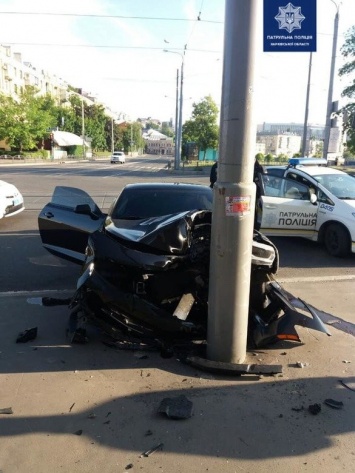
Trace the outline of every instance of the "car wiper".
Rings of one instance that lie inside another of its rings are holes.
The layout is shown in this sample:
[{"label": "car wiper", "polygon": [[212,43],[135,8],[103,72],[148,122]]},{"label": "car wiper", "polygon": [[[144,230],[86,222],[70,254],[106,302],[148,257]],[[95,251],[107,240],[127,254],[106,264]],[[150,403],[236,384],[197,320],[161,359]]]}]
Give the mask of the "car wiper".
[{"label": "car wiper", "polygon": [[344,200],[355,200],[355,197],[346,196],[344,197],[338,197],[339,199]]}]

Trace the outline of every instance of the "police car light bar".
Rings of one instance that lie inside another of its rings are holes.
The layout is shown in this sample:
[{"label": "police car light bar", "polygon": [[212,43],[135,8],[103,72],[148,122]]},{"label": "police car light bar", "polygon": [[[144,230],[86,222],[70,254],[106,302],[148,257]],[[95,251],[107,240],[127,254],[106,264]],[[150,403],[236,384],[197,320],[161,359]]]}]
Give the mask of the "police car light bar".
[{"label": "police car light bar", "polygon": [[310,158],[303,157],[299,158],[293,158],[289,159],[289,166],[327,166],[327,160],[322,158]]}]

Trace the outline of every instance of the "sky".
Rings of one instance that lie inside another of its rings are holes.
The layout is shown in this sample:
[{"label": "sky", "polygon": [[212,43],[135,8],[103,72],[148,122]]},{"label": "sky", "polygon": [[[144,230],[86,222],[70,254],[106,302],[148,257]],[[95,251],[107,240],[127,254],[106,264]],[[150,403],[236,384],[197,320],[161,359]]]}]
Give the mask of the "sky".
[{"label": "sky", "polygon": [[[223,65],[223,55],[225,0],[61,0],[57,2],[46,0],[0,0],[0,44],[11,45],[13,52],[21,52],[23,60],[60,77],[74,87],[81,88],[109,107],[117,116],[121,114],[132,120],[149,116],[164,121],[175,118],[176,104],[176,75],[181,66],[184,49],[183,121],[190,119],[193,105],[210,94],[220,108]],[[257,123],[270,122],[285,122],[304,123],[310,53],[304,52],[262,52],[262,0],[260,7],[255,73],[254,112]],[[313,53],[308,120],[308,124],[325,124],[335,15],[339,5],[339,27],[336,72],[344,61],[340,52],[346,31],[355,24],[355,0],[317,0],[317,52]],[[340,93],[350,82],[350,77],[335,77],[333,100],[341,100]],[[288,1],[279,0],[280,6],[286,5]],[[292,0],[293,5],[297,6],[297,0]]]}]

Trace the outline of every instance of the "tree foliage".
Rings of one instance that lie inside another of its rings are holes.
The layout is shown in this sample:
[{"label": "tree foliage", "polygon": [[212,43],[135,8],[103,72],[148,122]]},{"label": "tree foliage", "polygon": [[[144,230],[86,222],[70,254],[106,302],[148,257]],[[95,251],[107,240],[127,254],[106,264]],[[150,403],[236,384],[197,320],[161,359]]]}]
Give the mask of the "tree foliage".
[{"label": "tree foliage", "polygon": [[31,150],[42,147],[43,140],[48,134],[48,130],[56,124],[56,110],[54,100],[48,95],[38,97],[36,88],[29,87],[19,94],[19,100],[4,95],[0,95],[0,140],[6,140],[8,145],[19,150],[20,153],[23,149]]},{"label": "tree foliage", "polygon": [[347,146],[349,151],[355,154],[355,83],[355,79],[354,75],[355,71],[355,25],[348,30],[345,36],[345,42],[341,48],[341,53],[348,61],[340,68],[339,73],[340,76],[349,76],[351,83],[345,87],[342,93],[342,96],[354,100],[344,107],[342,111],[344,119],[344,127],[347,132],[347,139],[348,137]]},{"label": "tree foliage", "polygon": [[191,142],[195,142],[198,146],[200,150],[204,151],[204,159],[208,148],[217,149],[219,136],[219,127],[217,123],[219,109],[211,96],[206,96],[199,102],[193,104],[192,118],[190,120],[186,121],[182,128],[182,140],[184,144]]}]

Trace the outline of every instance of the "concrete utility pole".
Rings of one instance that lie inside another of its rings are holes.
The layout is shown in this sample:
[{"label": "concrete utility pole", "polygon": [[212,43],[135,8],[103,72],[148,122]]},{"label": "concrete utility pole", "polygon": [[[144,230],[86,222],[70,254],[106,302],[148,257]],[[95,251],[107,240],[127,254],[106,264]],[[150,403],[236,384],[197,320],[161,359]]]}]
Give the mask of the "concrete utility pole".
[{"label": "concrete utility pole", "polygon": [[179,110],[179,69],[177,69],[176,84],[176,101],[175,122],[175,143],[174,164],[174,169],[179,169],[179,158],[178,141],[178,137],[179,123],[178,125],[179,116],[178,112]]},{"label": "concrete utility pole", "polygon": [[323,148],[323,158],[327,159],[330,138],[331,124],[332,105],[333,99],[333,94],[334,78],[336,57],[337,45],[338,32],[339,20],[339,11],[341,2],[336,3],[335,1],[331,0],[336,7],[336,14],[334,20],[333,41],[332,54],[329,83],[327,107],[325,127],[325,136]]},{"label": "concrete utility pole", "polygon": [[252,114],[253,110],[253,88],[256,45],[256,21],[258,12],[262,12],[262,4],[260,0],[226,0],[225,13],[224,56],[221,112],[220,153],[218,167],[218,179],[214,186],[213,219],[212,225],[207,348],[207,356],[210,360],[237,363],[242,363],[246,355],[252,248],[256,188],[253,179],[256,127]]}]

